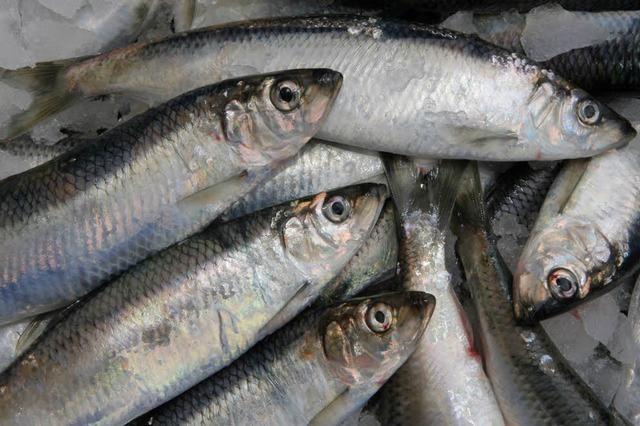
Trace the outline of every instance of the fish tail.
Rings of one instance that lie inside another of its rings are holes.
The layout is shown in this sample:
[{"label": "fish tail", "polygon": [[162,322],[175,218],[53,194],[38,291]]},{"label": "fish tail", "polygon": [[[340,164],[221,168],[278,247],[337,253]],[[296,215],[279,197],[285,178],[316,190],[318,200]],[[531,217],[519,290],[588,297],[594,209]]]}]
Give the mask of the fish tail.
[{"label": "fish tail", "polygon": [[478,169],[476,161],[470,163],[463,176],[460,186],[456,201],[455,217],[454,224],[454,231],[463,227],[471,226],[485,230],[488,229],[487,224],[487,217],[483,194]]},{"label": "fish tail", "polygon": [[65,83],[64,75],[70,66],[78,62],[80,58],[37,63],[34,67],[26,67],[14,70],[0,68],[0,81],[13,87],[29,91],[34,97],[28,109],[13,116],[9,121],[7,137],[13,138],[26,132],[43,120],[65,109],[73,102],[77,95],[69,92]]},{"label": "fish tail", "polygon": [[442,160],[438,166],[425,175],[420,170],[414,163],[405,157],[393,155],[383,155],[387,178],[393,198],[400,215],[404,215],[417,210],[428,213],[432,212],[438,214],[438,225],[441,230],[448,226],[462,176],[468,164],[468,161],[450,160]]}]

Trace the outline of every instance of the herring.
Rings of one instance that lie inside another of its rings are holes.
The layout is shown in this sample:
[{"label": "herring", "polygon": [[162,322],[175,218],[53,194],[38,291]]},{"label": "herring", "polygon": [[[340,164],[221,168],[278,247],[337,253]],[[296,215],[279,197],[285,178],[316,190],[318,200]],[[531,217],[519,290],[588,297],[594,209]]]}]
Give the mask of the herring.
[{"label": "herring", "polygon": [[599,425],[609,424],[611,414],[602,406],[589,389],[575,374],[564,360],[539,324],[528,327],[518,325],[513,315],[511,299],[511,277],[493,243],[485,213],[477,169],[474,163],[463,181],[454,216],[454,232],[458,237],[456,247],[463,266],[467,287],[471,293],[477,314],[476,332],[481,346],[484,365],[507,425],[556,425],[560,424]]},{"label": "herring", "polygon": [[429,321],[436,302],[433,296],[420,292],[398,292],[346,301],[335,306],[307,312],[255,347],[231,365],[143,418],[139,424],[168,425],[239,425],[262,424],[269,425],[338,424],[361,407],[414,350]]},{"label": "herring", "polygon": [[146,257],[202,229],[233,202],[271,174],[277,164],[295,154],[316,132],[341,88],[341,75],[333,71],[318,69],[289,71],[226,81],[192,91],[134,118],[82,146],[35,168],[0,181],[0,311],[0,324],[63,307]]},{"label": "herring", "polygon": [[328,194],[324,193],[291,205],[277,207],[206,230],[145,260],[74,307],[15,362],[0,378],[0,425],[45,424],[53,417],[62,424],[123,424],[187,390],[228,364],[260,340],[286,323],[313,301],[331,279],[336,276],[369,235],[387,196],[386,188],[379,185],[364,185]]},{"label": "herring", "polygon": [[0,69],[0,79],[9,84],[28,88],[36,96],[29,109],[12,118],[7,137],[14,137],[29,130],[34,124],[67,107],[79,98],[115,94],[134,96],[154,104],[215,80],[248,72],[265,72],[298,67],[329,67],[343,74],[346,82],[343,92],[318,134],[319,138],[369,149],[430,158],[464,158],[501,161],[536,160],[588,157],[625,144],[636,133],[628,122],[582,90],[524,57],[496,47],[479,39],[436,27],[375,18],[339,15],[255,20],[199,29],[156,41],[134,44],[93,57],[54,61],[16,70]]},{"label": "herring", "polygon": [[436,424],[441,425],[504,425],[504,420],[490,384],[483,370],[481,361],[474,350],[466,315],[456,296],[445,262],[445,231],[448,226],[459,179],[466,164],[445,163],[438,168],[424,191],[422,179],[411,162],[396,158],[385,161],[389,183],[398,212],[401,239],[399,256],[403,289],[427,291],[436,297],[437,302],[431,324],[418,344],[415,352],[380,391],[375,412],[382,425]]}]

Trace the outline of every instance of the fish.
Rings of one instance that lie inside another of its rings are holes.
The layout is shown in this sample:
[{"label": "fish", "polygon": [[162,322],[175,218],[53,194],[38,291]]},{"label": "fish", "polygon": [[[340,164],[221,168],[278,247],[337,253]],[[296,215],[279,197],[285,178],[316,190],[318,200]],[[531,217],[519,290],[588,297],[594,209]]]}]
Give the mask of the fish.
[{"label": "fish", "polygon": [[362,292],[370,286],[395,277],[398,260],[398,238],[396,228],[395,210],[392,202],[387,201],[369,237],[336,278],[326,286],[316,303],[325,306],[354,297]]},{"label": "fish", "polygon": [[483,370],[481,361],[476,352],[466,316],[455,293],[450,275],[445,265],[445,231],[448,226],[459,179],[466,166],[464,162],[441,164],[435,177],[431,177],[425,191],[421,176],[407,159],[391,158],[385,161],[391,192],[398,211],[400,243],[399,249],[400,271],[403,289],[423,291],[433,294],[437,301],[430,325],[414,353],[379,392],[372,410],[382,425],[436,424],[441,425],[504,424],[501,412],[488,379]]},{"label": "fish", "polygon": [[28,171],[7,178],[0,182],[0,313],[0,325],[65,306],[144,258],[201,230],[235,201],[269,176],[281,161],[293,156],[316,132],[340,90],[341,74],[330,70],[316,69],[289,71],[230,80],[195,90],[126,122],[89,143]]},{"label": "fish", "polygon": [[328,282],[337,275],[367,238],[379,215],[387,195],[386,187],[375,184],[354,187],[262,211],[220,226],[214,226],[143,261],[75,307],[51,328],[0,376],[0,423],[4,425],[48,423],[52,417],[61,424],[124,424],[185,391],[229,364],[258,341],[277,330],[310,304]]},{"label": "fish", "polygon": [[[343,187],[366,182],[384,182],[384,170],[378,153],[360,150],[312,139],[293,157],[286,160],[270,179],[259,183],[255,188],[235,202],[219,216],[219,221],[228,221],[259,210],[309,196],[324,191],[330,191]],[[52,145],[38,143],[27,137],[22,137],[10,143],[0,143],[0,179],[19,173],[44,163],[87,142],[81,137],[74,135],[64,138]]]},{"label": "fish", "polygon": [[428,324],[436,302],[434,297],[425,293],[407,291],[353,299],[333,306],[308,311],[252,349],[229,366],[143,418],[138,424],[166,425],[293,424],[337,424],[356,412],[413,351]]},{"label": "fish", "polygon": [[562,164],[558,163],[551,164],[547,167],[533,168],[524,162],[511,168],[501,176],[486,196],[487,205],[486,209],[488,218],[495,223],[508,216],[513,217],[518,224],[524,227],[529,231],[533,228],[538,213],[550,188],[559,172]]},{"label": "fish", "polygon": [[511,295],[511,275],[503,263],[493,243],[483,203],[483,199],[476,167],[474,162],[465,175],[457,201],[452,228],[457,237],[456,250],[462,263],[467,287],[471,293],[478,317],[475,329],[480,343],[484,366],[507,424],[529,425],[588,424],[609,424],[610,415],[606,407],[602,406],[589,389],[570,368],[538,323],[528,326],[519,325],[514,318]]},{"label": "fish", "polygon": [[29,137],[22,136],[8,143],[4,142],[0,142],[0,180],[25,171],[35,167],[87,143],[83,138],[73,135],[64,138],[51,145],[38,143]]},{"label": "fish", "polygon": [[384,169],[378,153],[354,149],[318,140],[312,140],[303,147],[295,156],[290,159],[269,179],[261,183],[246,195],[233,203],[230,208],[220,216],[220,221],[226,221],[246,215],[262,209],[309,196],[316,193],[330,191],[359,183],[374,182],[384,182]]},{"label": "fish", "polygon": [[465,158],[496,161],[541,160],[588,157],[626,144],[636,133],[627,121],[584,91],[526,58],[465,35],[437,27],[371,17],[341,15],[268,19],[234,23],[194,30],[156,41],[134,44],[92,57],[53,61],[15,70],[0,69],[0,80],[10,85],[29,89],[35,96],[30,108],[10,119],[7,137],[11,138],[27,131],[36,123],[67,107],[80,98],[121,94],[154,104],[203,84],[234,75],[301,67],[328,67],[342,73],[347,83],[317,135],[321,139],[367,149],[427,158]]},{"label": "fish", "polygon": [[640,256],[640,145],[635,140],[624,149],[614,150],[589,160],[577,160],[566,164],[550,190],[517,264],[513,285],[514,311],[517,318],[524,323],[534,322],[564,312],[613,288],[638,269]]},{"label": "fish", "polygon": [[[559,5],[552,4],[528,13],[519,13],[510,11],[497,15],[480,14],[476,15],[467,12],[463,15],[454,16],[442,23],[446,28],[459,29],[466,33],[476,34],[482,39],[511,51],[523,54],[538,62],[544,67],[562,76],[583,89],[593,91],[620,90],[631,90],[640,88],[640,57],[633,48],[640,33],[640,12],[636,10],[618,10],[591,12],[568,12]],[[553,50],[548,46],[559,37],[567,40],[561,50]],[[539,21],[555,15],[556,19],[543,24]]]},{"label": "fish", "polygon": [[486,196],[487,206],[487,216],[490,220],[493,233],[497,239],[496,243],[504,261],[511,273],[515,273],[520,255],[526,243],[547,193],[559,171],[562,163],[557,162],[547,166],[534,168],[525,163],[519,163],[500,176],[496,183],[488,192]]}]

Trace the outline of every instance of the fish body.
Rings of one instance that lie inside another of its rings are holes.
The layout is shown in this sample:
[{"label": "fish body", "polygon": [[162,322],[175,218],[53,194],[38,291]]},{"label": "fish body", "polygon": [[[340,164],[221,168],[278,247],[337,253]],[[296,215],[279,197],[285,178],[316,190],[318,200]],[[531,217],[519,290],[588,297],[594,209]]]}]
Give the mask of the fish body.
[{"label": "fish body", "polygon": [[[289,159],[267,180],[260,183],[250,192],[236,201],[220,216],[220,220],[227,221],[259,210],[302,198],[324,191],[329,191],[363,182],[375,182],[383,179],[384,170],[378,154],[367,151],[350,149],[346,147],[316,140],[310,142],[295,155]],[[19,173],[44,163],[81,145],[88,141],[75,136],[69,136],[52,145],[39,144],[28,138],[23,138],[0,145],[0,179],[10,175]]]},{"label": "fish body", "polygon": [[[232,203],[269,175],[275,165],[296,153],[314,135],[339,90],[341,79],[339,74],[328,70],[301,70],[229,81],[195,90],[131,120],[79,148],[28,171],[0,181],[0,284],[0,324],[64,306],[146,257],[202,229]],[[290,109],[279,98],[282,85],[292,85],[295,90]]]},{"label": "fish body", "polygon": [[514,281],[514,307],[516,315],[520,320],[528,322],[535,321],[563,312],[614,287],[620,280],[637,270],[640,257],[640,146],[633,142],[626,148],[609,152],[590,160],[571,162],[567,164],[552,186],[534,227],[519,259]]},{"label": "fish body", "polygon": [[370,285],[375,284],[395,276],[398,262],[398,242],[395,213],[392,201],[387,201],[373,230],[358,252],[351,258],[340,274],[325,288],[317,303],[327,305],[335,301],[344,300],[356,296]]},{"label": "fish body", "polygon": [[[239,425],[262,424],[323,424],[320,419],[326,419],[336,424],[358,410],[377,389],[402,363],[412,353],[429,320],[436,301],[432,296],[418,292],[402,292],[351,300],[328,308],[307,312],[255,347],[228,367],[146,416],[149,424],[158,425],[235,424]],[[380,324],[372,324],[374,311],[383,316],[384,325],[392,325],[384,330]]]},{"label": "fish body", "polygon": [[377,153],[353,149],[319,141],[312,141],[302,148],[299,153],[290,159],[269,179],[257,185],[255,189],[232,204],[230,208],[221,216],[221,220],[230,220],[265,208],[306,197],[321,192],[334,190],[359,183],[383,180],[384,171],[380,157]]},{"label": "fish body", "polygon": [[539,324],[528,327],[518,325],[513,315],[511,299],[511,278],[488,234],[479,182],[476,175],[468,179],[459,201],[457,212],[453,215],[458,219],[453,231],[458,235],[457,249],[463,265],[468,287],[472,295],[478,318],[477,331],[481,345],[484,365],[507,424],[530,425],[585,424],[608,424],[609,414],[589,390],[569,368]]},{"label": "fish body", "polygon": [[510,169],[499,178],[487,196],[487,217],[494,223],[507,216],[511,216],[521,225],[525,227],[530,231],[534,225],[537,214],[544,201],[546,195],[560,169],[560,163],[546,167],[533,169],[528,164],[518,164]]},{"label": "fish body", "polygon": [[52,417],[59,424],[75,425],[94,424],[107,425],[125,423],[185,391],[231,362],[258,341],[290,320],[316,297],[330,280],[336,276],[365,240],[374,225],[386,198],[385,187],[374,185],[353,188],[329,195],[324,193],[291,206],[277,207],[221,226],[213,227],[145,260],[71,310],[16,361],[0,378],[0,389],[11,390],[0,395],[0,424],[50,424]]},{"label": "fish body", "polygon": [[20,173],[44,163],[54,158],[72,150],[88,142],[88,140],[80,138],[76,136],[69,136],[51,145],[37,143],[30,138],[26,137],[17,138],[9,143],[0,143],[0,180],[12,175]]},{"label": "fish body", "polygon": [[[525,58],[471,37],[436,27],[375,18],[339,15],[256,20],[200,29],[153,42],[135,44],[90,58],[41,64],[31,69],[1,70],[0,78],[7,83],[32,89],[37,96],[30,108],[12,119],[8,136],[18,135],[52,113],[65,108],[77,98],[119,93],[158,102],[217,79],[249,72],[264,72],[306,66],[324,66],[341,72],[348,83],[318,134],[319,138],[369,149],[430,158],[467,158],[502,161],[533,160],[586,157],[626,143],[636,133],[626,121],[581,90]],[[486,93],[501,93],[492,97]]]},{"label": "fish body", "polygon": [[[467,323],[467,319],[454,291],[450,276],[445,265],[445,230],[452,207],[452,200],[455,196],[457,176],[451,178],[453,187],[438,188],[432,184],[432,192],[443,191],[437,195],[427,193],[420,189],[420,181],[408,179],[403,171],[406,166],[391,166],[389,174],[389,181],[399,213],[401,239],[399,253],[402,286],[406,289],[428,291],[436,297],[437,305],[433,314],[433,321],[413,354],[381,390],[377,397],[378,403],[375,412],[381,424],[400,425],[418,424],[463,425],[469,424],[498,425],[503,424],[502,416],[489,382],[482,368],[481,360],[475,352]],[[428,196],[443,197],[447,200],[441,203],[425,204]]]}]

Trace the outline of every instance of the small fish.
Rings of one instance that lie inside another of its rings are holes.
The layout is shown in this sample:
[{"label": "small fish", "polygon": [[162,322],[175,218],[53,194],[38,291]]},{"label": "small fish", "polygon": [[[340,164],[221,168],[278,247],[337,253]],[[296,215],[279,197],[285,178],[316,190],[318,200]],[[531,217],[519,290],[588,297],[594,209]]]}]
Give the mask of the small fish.
[{"label": "small fish", "polygon": [[318,130],[340,89],[342,77],[334,71],[317,69],[289,71],[226,81],[190,92],[130,120],[84,145],[35,168],[0,181],[0,300],[0,324],[56,309],[68,304],[149,255],[200,231],[235,201],[269,176],[280,162],[294,155]]},{"label": "small fish", "polygon": [[[159,40],[131,45],[96,56],[40,63],[34,67],[15,70],[0,69],[0,79],[8,84],[29,89],[34,95],[34,101],[28,109],[12,118],[7,137],[14,137],[29,130],[33,125],[66,108],[80,98],[116,94],[144,99],[153,105],[182,93],[225,77],[303,67],[326,67],[342,73],[348,83],[318,134],[318,138],[372,150],[432,158],[465,158],[496,161],[543,160],[588,157],[625,144],[636,134],[628,122],[584,91],[526,58],[496,47],[479,39],[437,27],[376,18],[336,15],[255,20],[199,29]],[[501,96],[486,96],[494,92]]]},{"label": "small fish", "polygon": [[432,323],[419,343],[416,351],[379,392],[374,410],[381,424],[392,425],[432,424],[437,425],[504,425],[501,412],[479,358],[475,353],[466,315],[455,293],[450,275],[445,266],[445,231],[448,225],[460,176],[467,163],[445,163],[437,169],[425,188],[421,177],[410,162],[395,158],[386,162],[389,182],[397,209],[400,226],[400,269],[403,288],[428,292],[436,297],[437,302]]},{"label": "small fish", "polygon": [[518,262],[514,282],[514,308],[516,317],[523,322],[534,322],[568,310],[585,301],[602,294],[636,271],[640,265],[640,142],[635,141],[623,149],[612,151],[589,160],[576,160],[567,164],[552,186]]},{"label": "small fish", "polygon": [[490,236],[477,170],[475,162],[465,177],[458,200],[453,229],[457,236],[457,251],[463,266],[467,286],[472,295],[477,314],[476,332],[479,337],[484,365],[507,425],[522,425],[609,424],[609,413],[568,366],[539,324],[528,327],[518,325],[513,315],[511,296],[511,275],[503,264]]},{"label": "small fish", "polygon": [[386,187],[378,185],[363,185],[328,194],[322,193],[310,199],[260,212],[223,225],[212,227],[143,261],[75,307],[52,327],[1,376],[0,390],[0,425],[43,424],[54,418],[60,424],[123,424],[180,394],[230,363],[253,345],[285,324],[314,300],[328,282],[336,276],[369,236],[387,197]]},{"label": "small fish", "polygon": [[337,424],[359,409],[414,350],[429,321],[436,302],[433,296],[420,292],[398,292],[346,301],[336,306],[307,312],[255,347],[228,367],[141,419],[139,424],[162,425],[239,425],[262,424],[270,425]]}]

